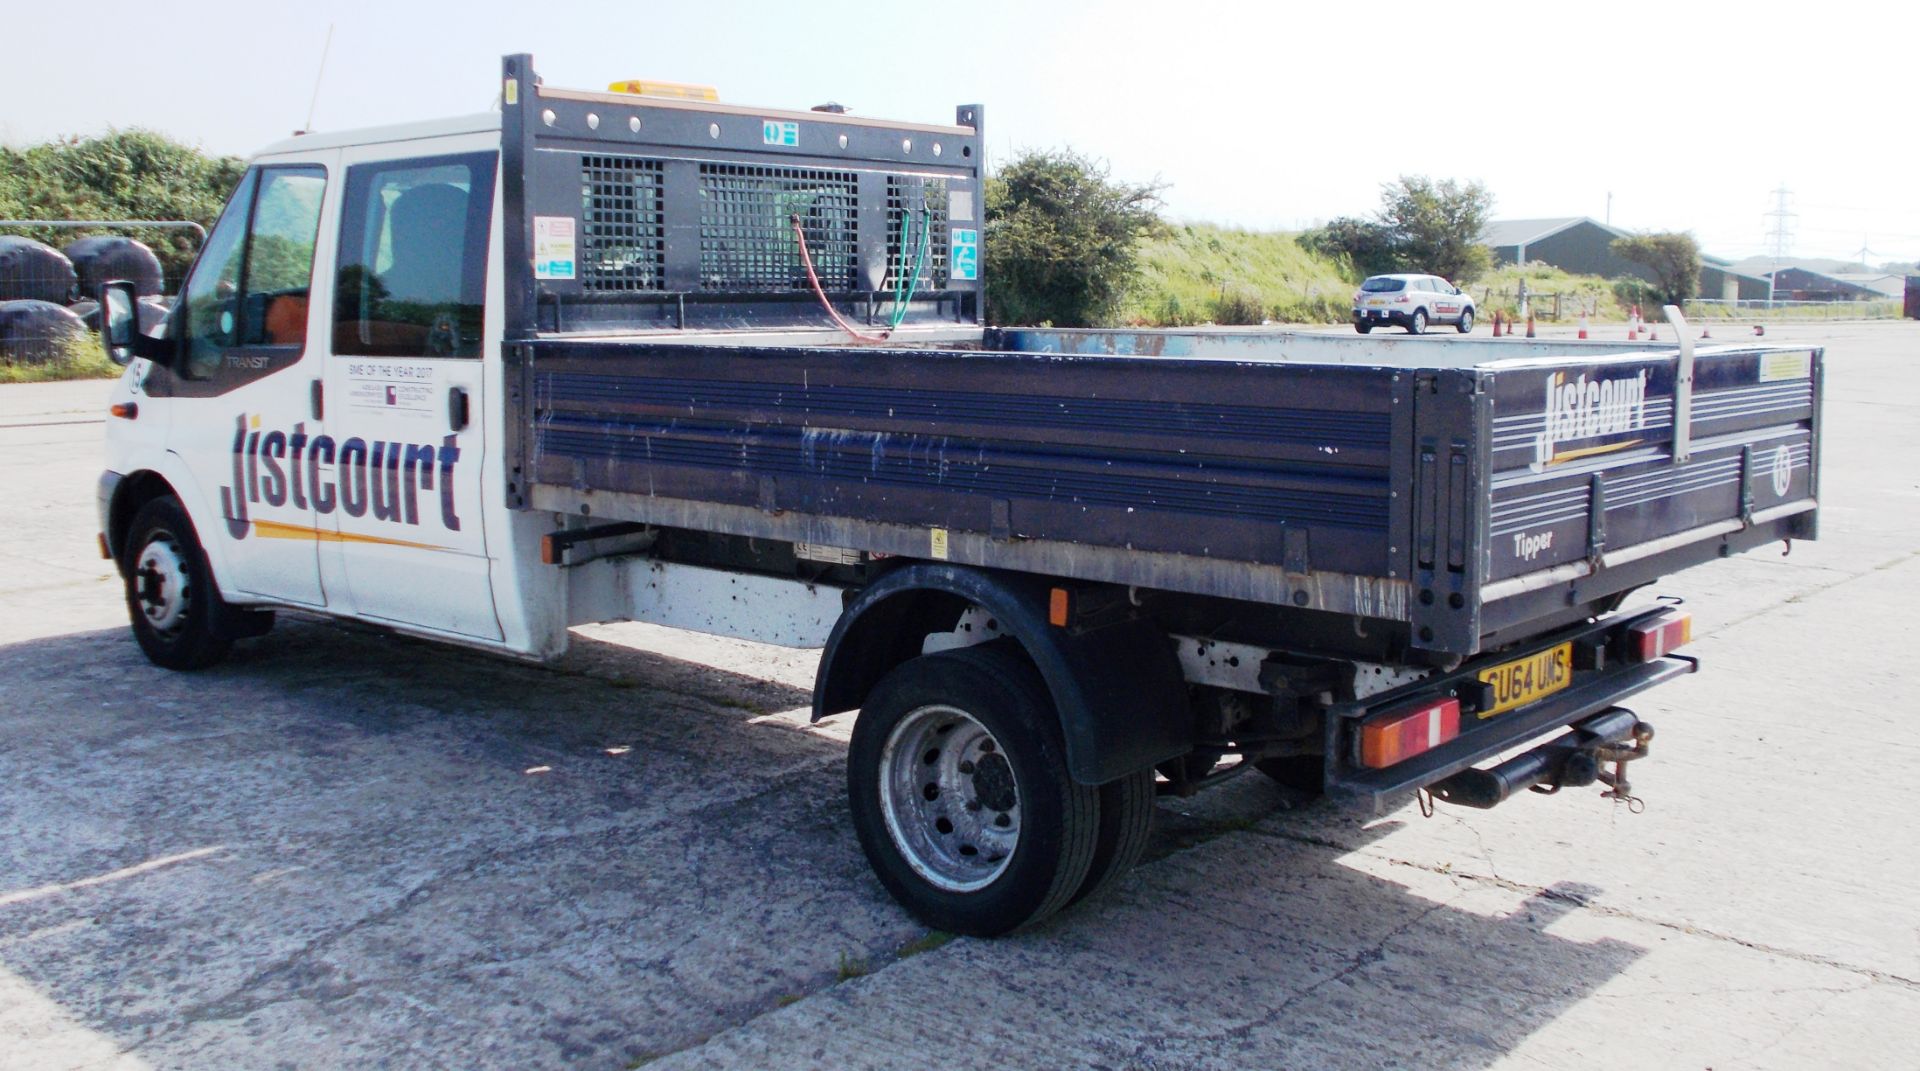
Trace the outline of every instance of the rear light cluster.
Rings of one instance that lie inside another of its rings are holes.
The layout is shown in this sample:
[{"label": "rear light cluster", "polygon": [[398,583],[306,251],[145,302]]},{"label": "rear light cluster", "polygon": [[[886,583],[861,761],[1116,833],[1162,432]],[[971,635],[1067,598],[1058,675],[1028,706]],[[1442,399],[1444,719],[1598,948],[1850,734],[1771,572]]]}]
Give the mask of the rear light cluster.
[{"label": "rear light cluster", "polygon": [[[1370,769],[1384,769],[1437,748],[1457,738],[1461,730],[1462,703],[1456,697],[1428,698],[1406,702],[1370,717],[1360,729],[1360,763]],[[1620,635],[1626,660],[1637,662],[1652,662],[1691,641],[1691,613],[1679,610],[1667,610],[1627,627]],[[1599,669],[1603,664],[1598,657],[1605,647],[1598,644],[1587,650],[1579,668]]]},{"label": "rear light cluster", "polygon": [[1690,642],[1691,638],[1691,614],[1685,611],[1670,610],[1629,626],[1625,632],[1626,653],[1631,660],[1639,662],[1653,661]]},{"label": "rear light cluster", "polygon": [[1416,701],[1376,716],[1361,728],[1361,763],[1369,768],[1382,769],[1440,746],[1456,738],[1460,731],[1461,704],[1455,697]]}]

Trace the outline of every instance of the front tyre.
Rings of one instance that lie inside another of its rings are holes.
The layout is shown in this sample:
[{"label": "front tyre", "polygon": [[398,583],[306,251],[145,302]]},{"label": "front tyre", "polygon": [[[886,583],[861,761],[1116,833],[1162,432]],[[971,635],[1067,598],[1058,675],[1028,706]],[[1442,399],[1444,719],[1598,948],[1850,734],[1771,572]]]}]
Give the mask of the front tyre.
[{"label": "front tyre", "polygon": [[1068,773],[1057,715],[1040,675],[1017,650],[994,644],[917,657],[894,669],[875,686],[855,723],[848,758],[848,786],[854,829],[877,877],[897,901],[929,926],[954,933],[990,937],[1038,922],[1071,902],[1087,882],[1101,834],[1099,789],[1076,783]]},{"label": "front tyre", "polygon": [[1457,327],[1458,333],[1462,334],[1466,334],[1471,332],[1474,322],[1474,311],[1470,308],[1463,311],[1458,322]]},{"label": "front tyre", "polygon": [[126,539],[125,594],[134,635],[143,652],[154,664],[173,670],[198,670],[219,662],[228,654],[234,636],[220,626],[228,613],[214,585],[203,548],[181,503],[173,496],[162,496],[145,503],[135,514]]}]

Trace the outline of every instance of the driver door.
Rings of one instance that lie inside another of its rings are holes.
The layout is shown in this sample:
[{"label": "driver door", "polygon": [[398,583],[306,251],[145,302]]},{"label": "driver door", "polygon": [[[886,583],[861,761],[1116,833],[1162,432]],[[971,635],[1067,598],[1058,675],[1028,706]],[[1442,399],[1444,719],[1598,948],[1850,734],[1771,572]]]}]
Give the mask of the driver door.
[{"label": "driver door", "polygon": [[180,348],[174,360],[148,376],[147,393],[172,398],[169,449],[184,462],[192,484],[180,488],[203,542],[220,566],[218,584],[230,596],[249,594],[313,606],[325,606],[318,565],[313,471],[307,449],[322,433],[303,368],[318,362],[325,347],[309,344],[314,313],[309,299],[327,186],[327,168],[317,161],[257,166],[247,172],[208,239],[184,287],[175,325]]}]

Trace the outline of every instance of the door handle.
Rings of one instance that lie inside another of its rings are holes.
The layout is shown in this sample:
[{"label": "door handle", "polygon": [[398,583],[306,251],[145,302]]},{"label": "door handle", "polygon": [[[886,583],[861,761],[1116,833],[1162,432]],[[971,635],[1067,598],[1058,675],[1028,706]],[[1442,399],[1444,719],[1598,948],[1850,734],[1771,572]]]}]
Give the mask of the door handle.
[{"label": "door handle", "polygon": [[455,386],[448,389],[448,409],[450,430],[457,432],[462,430],[469,424],[469,397],[467,391],[461,387]]},{"label": "door handle", "polygon": [[310,402],[311,420],[320,421],[324,419],[324,385],[322,379],[313,379],[310,384]]}]

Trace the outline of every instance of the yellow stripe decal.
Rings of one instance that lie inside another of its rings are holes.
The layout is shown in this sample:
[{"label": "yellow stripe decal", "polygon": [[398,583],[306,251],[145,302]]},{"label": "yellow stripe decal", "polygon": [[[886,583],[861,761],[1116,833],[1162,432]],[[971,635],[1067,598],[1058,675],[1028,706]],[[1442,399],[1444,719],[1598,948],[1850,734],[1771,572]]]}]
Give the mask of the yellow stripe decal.
[{"label": "yellow stripe decal", "polygon": [[273,521],[256,520],[252,522],[254,533],[260,538],[277,539],[311,539],[323,542],[362,543],[425,549],[443,550],[448,548],[431,544],[282,523]]},{"label": "yellow stripe decal", "polygon": [[1616,443],[1555,453],[1549,464],[1557,464],[1578,459],[1621,451],[1639,444],[1644,440],[1636,439]]}]

